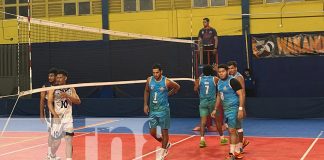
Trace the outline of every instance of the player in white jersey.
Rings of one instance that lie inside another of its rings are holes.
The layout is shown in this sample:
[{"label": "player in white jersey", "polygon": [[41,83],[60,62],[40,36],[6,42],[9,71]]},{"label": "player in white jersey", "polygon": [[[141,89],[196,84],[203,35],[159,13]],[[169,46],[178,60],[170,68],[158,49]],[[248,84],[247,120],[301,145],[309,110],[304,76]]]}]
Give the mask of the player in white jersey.
[{"label": "player in white jersey", "polygon": [[[54,139],[53,143],[52,143],[50,159],[53,160],[57,160],[56,156],[56,152],[59,147],[61,142],[61,138],[64,136],[66,144],[66,160],[72,160],[72,141],[74,133],[73,127],[72,104],[80,104],[81,102],[79,97],[76,92],[75,88],[63,88],[65,89],[50,90],[48,96],[48,106],[50,110],[53,115],[54,120],[53,125],[51,131],[51,135]],[[66,71],[60,70],[57,74],[56,80],[58,85],[65,85],[68,75]],[[54,102],[54,107],[53,105]]]},{"label": "player in white jersey", "polygon": [[[50,159],[51,148],[52,142],[52,138],[50,134],[51,122],[52,122],[51,120],[52,116],[48,108],[47,104],[48,96],[48,92],[46,91],[40,93],[40,120],[44,123],[46,122],[49,134],[48,139],[48,148],[47,159]],[[48,71],[48,81],[41,87],[50,87],[55,85],[56,81],[57,69],[53,68]]]},{"label": "player in white jersey", "polygon": [[[229,75],[236,79],[240,82],[241,86],[242,86],[244,98],[246,96],[245,91],[245,82],[244,78],[237,70],[237,62],[235,61],[230,61],[227,63],[229,71]],[[241,124],[240,128],[237,129],[239,137],[239,145],[241,153],[244,153],[243,150],[249,143],[250,142],[245,139],[244,140],[243,125],[242,127],[243,123],[242,121]],[[243,112],[244,114],[244,118],[246,114],[245,108],[245,106]]]}]

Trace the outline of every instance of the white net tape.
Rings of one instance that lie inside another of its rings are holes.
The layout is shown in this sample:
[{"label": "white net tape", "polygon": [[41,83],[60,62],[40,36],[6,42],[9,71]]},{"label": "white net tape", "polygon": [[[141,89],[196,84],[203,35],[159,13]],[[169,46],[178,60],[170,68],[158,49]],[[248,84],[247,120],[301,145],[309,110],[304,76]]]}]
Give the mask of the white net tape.
[{"label": "white net tape", "polygon": [[126,37],[142,39],[156,40],[160,41],[164,41],[182,43],[187,43],[192,44],[195,43],[191,40],[178,39],[163,37],[153,36],[141,34],[132,33],[124,32],[109,30],[98,28],[81,26],[72,24],[63,23],[51,21],[43,20],[39,19],[31,18],[29,23],[27,17],[19,16],[18,15],[17,20],[20,22],[28,23],[46,26],[51,27],[66,29],[70,29],[71,30],[87,32],[99,34],[105,34],[115,36]]}]

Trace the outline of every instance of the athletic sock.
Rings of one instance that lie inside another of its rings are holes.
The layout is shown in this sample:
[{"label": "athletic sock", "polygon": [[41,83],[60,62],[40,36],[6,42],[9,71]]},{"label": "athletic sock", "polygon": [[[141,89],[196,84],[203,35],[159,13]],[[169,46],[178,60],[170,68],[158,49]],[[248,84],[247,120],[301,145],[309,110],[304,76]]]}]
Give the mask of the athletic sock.
[{"label": "athletic sock", "polygon": [[235,149],[236,144],[235,146],[235,144],[230,144],[230,154],[231,152],[234,156]]},{"label": "athletic sock", "polygon": [[240,153],[240,148],[238,144],[236,144],[235,147],[235,151],[236,153]]},{"label": "athletic sock", "polygon": [[48,147],[48,155],[51,155],[51,147]]},{"label": "athletic sock", "polygon": [[239,142],[238,145],[239,148],[243,148],[243,143],[241,142]]}]

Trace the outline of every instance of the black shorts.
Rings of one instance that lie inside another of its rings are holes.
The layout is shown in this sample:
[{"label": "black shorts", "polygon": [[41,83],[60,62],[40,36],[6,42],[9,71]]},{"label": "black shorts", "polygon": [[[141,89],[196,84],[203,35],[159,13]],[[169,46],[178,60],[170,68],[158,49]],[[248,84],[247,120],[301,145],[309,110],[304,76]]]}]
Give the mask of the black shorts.
[{"label": "black shorts", "polygon": [[[203,64],[208,64],[212,65],[216,63],[216,55],[214,51],[215,47],[214,49],[214,45],[210,45],[212,46],[203,46]],[[209,56],[209,61],[208,59]]]}]

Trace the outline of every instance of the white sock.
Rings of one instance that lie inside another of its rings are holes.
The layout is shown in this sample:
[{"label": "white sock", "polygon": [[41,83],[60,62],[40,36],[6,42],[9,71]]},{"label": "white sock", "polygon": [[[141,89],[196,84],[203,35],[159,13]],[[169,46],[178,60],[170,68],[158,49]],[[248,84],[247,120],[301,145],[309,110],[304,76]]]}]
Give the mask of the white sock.
[{"label": "white sock", "polygon": [[161,149],[161,157],[164,157],[166,153],[166,149],[162,148]]},{"label": "white sock", "polygon": [[239,148],[243,148],[243,143],[241,142],[238,143]]},{"label": "white sock", "polygon": [[235,144],[230,144],[230,154],[231,152],[234,156],[235,149],[236,144],[235,146]]},{"label": "white sock", "polygon": [[221,137],[220,135],[220,139],[224,139],[225,138],[223,134]]},{"label": "white sock", "polygon": [[236,144],[235,148],[235,152],[238,153],[240,153],[240,148],[238,144]]},{"label": "white sock", "polygon": [[203,137],[201,137],[201,141],[205,141],[205,138]]},{"label": "white sock", "polygon": [[51,147],[48,147],[48,155],[52,154],[51,153]]}]

